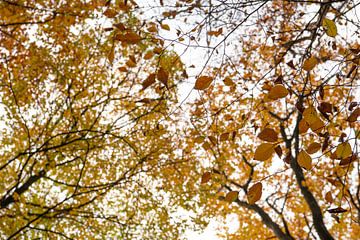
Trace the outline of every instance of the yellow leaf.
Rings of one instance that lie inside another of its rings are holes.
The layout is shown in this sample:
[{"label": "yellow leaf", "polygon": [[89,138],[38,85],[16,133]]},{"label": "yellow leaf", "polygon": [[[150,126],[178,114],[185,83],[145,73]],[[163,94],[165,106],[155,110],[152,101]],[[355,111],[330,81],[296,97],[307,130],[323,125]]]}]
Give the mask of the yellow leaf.
[{"label": "yellow leaf", "polygon": [[339,144],[337,147],[335,151],[336,157],[340,159],[344,159],[351,156],[352,154],[352,150],[350,144],[348,142],[344,142],[344,143]]},{"label": "yellow leaf", "polygon": [[304,61],[303,68],[306,71],[311,71],[318,63],[318,62],[317,58],[316,58],[312,56],[312,57],[309,58]]},{"label": "yellow leaf", "polygon": [[317,117],[317,113],[315,109],[316,108],[310,107],[304,110],[302,114],[304,119],[305,119],[306,122],[310,125],[316,121],[317,121],[318,115]]},{"label": "yellow leaf", "polygon": [[230,203],[231,203],[236,200],[237,200],[238,196],[238,192],[236,191],[230,191],[230,193],[229,191],[225,197],[225,201],[229,202]]},{"label": "yellow leaf", "polygon": [[334,21],[327,18],[324,18],[322,24],[322,25],[325,30],[327,35],[331,37],[335,37],[337,34],[337,27]]},{"label": "yellow leaf", "polygon": [[287,89],[281,84],[278,84],[271,88],[271,89],[268,94],[268,98],[275,100],[286,97],[288,94],[289,93]]},{"label": "yellow leaf", "polygon": [[270,158],[274,152],[274,145],[269,143],[261,143],[257,148],[255,152],[254,157],[255,160],[264,161]]},{"label": "yellow leaf", "polygon": [[310,156],[303,150],[298,154],[297,160],[298,164],[302,167],[308,170],[310,170],[312,166],[312,160]]},{"label": "yellow leaf", "polygon": [[201,184],[204,184],[208,182],[211,178],[211,172],[205,172],[202,176],[201,180]]},{"label": "yellow leaf", "polygon": [[161,24],[161,28],[165,30],[170,31],[170,28],[168,24]]},{"label": "yellow leaf", "polygon": [[194,89],[199,90],[204,90],[209,87],[213,80],[213,78],[208,76],[201,76],[196,80]]},{"label": "yellow leaf", "polygon": [[270,128],[266,128],[264,129],[259,133],[258,138],[259,138],[264,141],[272,142],[276,142],[278,139],[278,135],[276,131]]},{"label": "yellow leaf", "polygon": [[311,128],[313,132],[318,133],[322,131],[322,130],[325,126],[324,122],[318,117],[316,115],[316,117],[315,121],[310,124],[310,128]]},{"label": "yellow leaf", "polygon": [[319,149],[320,151],[321,146],[322,145],[316,142],[312,143],[311,143],[306,150],[307,153],[311,154],[316,153]]},{"label": "yellow leaf", "polygon": [[253,186],[249,188],[247,195],[248,202],[249,204],[253,204],[259,200],[260,200],[262,193],[262,184],[263,183],[259,182],[253,185]]}]

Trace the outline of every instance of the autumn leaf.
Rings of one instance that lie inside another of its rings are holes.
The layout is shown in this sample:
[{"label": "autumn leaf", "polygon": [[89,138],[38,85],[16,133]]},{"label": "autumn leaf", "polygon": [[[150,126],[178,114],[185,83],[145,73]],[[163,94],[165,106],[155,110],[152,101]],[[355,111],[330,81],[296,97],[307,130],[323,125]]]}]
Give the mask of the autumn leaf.
[{"label": "autumn leaf", "polygon": [[272,142],[276,142],[278,139],[278,133],[274,130],[270,128],[266,128],[264,129],[259,133],[258,138],[264,141]]},{"label": "autumn leaf", "polygon": [[314,154],[315,153],[321,149],[321,144],[316,142],[314,142],[310,144],[306,150],[306,152],[310,154]]},{"label": "autumn leaf", "polygon": [[288,91],[283,85],[279,84],[278,84],[271,88],[268,94],[268,98],[275,100],[286,97],[287,96],[289,92]]},{"label": "autumn leaf", "polygon": [[254,158],[256,160],[263,161],[267,160],[272,156],[274,152],[274,148],[275,148],[273,144],[267,143],[263,143],[259,145],[255,151]]},{"label": "autumn leaf", "polygon": [[161,28],[165,30],[170,31],[170,28],[168,24],[161,24]]},{"label": "autumn leaf", "polygon": [[318,63],[318,61],[316,57],[313,56],[309,58],[304,61],[303,68],[306,71],[311,71]]},{"label": "autumn leaf", "polygon": [[327,18],[324,18],[322,22],[322,26],[323,26],[325,30],[327,35],[331,37],[335,37],[337,34],[337,29],[336,25],[334,21]]},{"label": "autumn leaf", "polygon": [[151,74],[143,81],[142,86],[143,86],[142,90],[144,90],[150,86],[154,83],[155,83],[155,74]]},{"label": "autumn leaf", "polygon": [[346,158],[351,156],[352,152],[351,146],[348,142],[344,142],[344,143],[339,144],[336,149],[335,152],[337,158],[342,159],[346,159]]},{"label": "autumn leaf", "polygon": [[161,67],[158,70],[157,75],[157,79],[164,84],[167,89],[168,87],[168,82],[169,76],[168,72]]},{"label": "autumn leaf", "polygon": [[310,156],[303,150],[301,151],[300,151],[297,157],[297,161],[299,165],[307,170],[310,170],[312,167],[312,160]]},{"label": "autumn leaf", "polygon": [[325,199],[328,203],[332,203],[333,202],[333,198],[331,192],[330,191],[325,194]]},{"label": "autumn leaf", "polygon": [[204,90],[208,88],[213,81],[213,78],[209,76],[201,76],[196,80],[194,89],[199,90]]},{"label": "autumn leaf", "polygon": [[229,202],[230,203],[231,203],[238,199],[238,191],[231,191],[227,193],[225,197],[225,201]]},{"label": "autumn leaf", "polygon": [[211,175],[211,172],[205,172],[202,176],[201,180],[201,184],[204,184],[210,181],[212,173]]},{"label": "autumn leaf", "polygon": [[262,193],[262,184],[260,181],[249,188],[247,195],[248,202],[249,204],[253,204],[259,200],[261,199]]}]

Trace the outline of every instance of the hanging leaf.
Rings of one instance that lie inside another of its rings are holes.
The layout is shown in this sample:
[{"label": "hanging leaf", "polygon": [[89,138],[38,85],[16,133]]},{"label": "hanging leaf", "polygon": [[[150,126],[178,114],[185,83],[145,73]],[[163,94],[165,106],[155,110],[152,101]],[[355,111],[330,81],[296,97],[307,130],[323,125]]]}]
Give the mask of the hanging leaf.
[{"label": "hanging leaf", "polygon": [[306,152],[310,154],[314,154],[315,153],[321,149],[321,144],[316,142],[312,143],[311,143],[306,150]]},{"label": "hanging leaf", "polygon": [[344,159],[341,159],[340,163],[338,164],[341,166],[351,164],[349,163],[353,162],[357,160],[357,155],[353,154],[353,155]]},{"label": "hanging leaf", "polygon": [[333,202],[333,198],[331,193],[329,190],[325,195],[325,199],[328,203],[332,203]]},{"label": "hanging leaf", "polygon": [[263,143],[259,145],[255,152],[254,157],[255,160],[264,161],[268,159],[273,155],[274,151],[274,145],[269,143]]},{"label": "hanging leaf", "polygon": [[168,87],[168,82],[169,76],[168,72],[161,67],[160,67],[157,73],[157,79],[164,84],[167,89]]},{"label": "hanging leaf", "polygon": [[211,180],[211,174],[212,176],[211,172],[205,172],[202,176],[201,180],[201,184],[205,184],[205,183],[209,182],[210,178]]},{"label": "hanging leaf", "polygon": [[261,199],[262,193],[262,184],[260,181],[249,188],[247,195],[248,202],[249,204],[253,204],[259,200]]},{"label": "hanging leaf", "polygon": [[360,116],[360,108],[356,108],[350,115],[347,119],[347,121],[352,122],[356,122],[358,117]]},{"label": "hanging leaf", "polygon": [[155,74],[151,74],[143,81],[142,86],[143,86],[142,90],[144,90],[150,86],[154,83],[155,83]]},{"label": "hanging leaf", "polygon": [[334,21],[327,18],[324,18],[322,22],[322,25],[325,30],[327,35],[331,37],[335,37],[337,34],[337,27]]},{"label": "hanging leaf", "polygon": [[310,128],[309,124],[304,120],[306,119],[301,119],[299,123],[299,132],[300,134],[305,133],[306,133],[309,128]]},{"label": "hanging leaf", "polygon": [[289,93],[287,89],[281,84],[278,84],[271,88],[270,92],[269,90],[268,98],[275,100],[286,97],[288,94]]},{"label": "hanging leaf", "polygon": [[233,201],[237,200],[238,196],[238,191],[230,191],[230,193],[229,191],[225,197],[225,201],[229,202],[230,203],[235,202]]},{"label": "hanging leaf", "polygon": [[264,129],[259,133],[258,138],[264,141],[272,142],[276,142],[278,139],[278,135],[276,131],[270,128],[266,128]]},{"label": "hanging leaf", "polygon": [[351,156],[352,155],[352,151],[351,146],[348,142],[344,142],[344,143],[339,144],[336,149],[335,152],[337,158],[340,159],[346,159],[346,158]]},{"label": "hanging leaf", "polygon": [[282,156],[282,149],[279,144],[275,149],[275,151],[279,158],[283,157]]},{"label": "hanging leaf", "polygon": [[213,80],[213,78],[208,76],[201,76],[196,80],[194,89],[199,90],[204,90],[209,87]]},{"label": "hanging leaf", "polygon": [[107,17],[109,18],[113,18],[116,17],[117,13],[115,10],[111,9],[109,9],[109,8],[105,10],[103,14]]},{"label": "hanging leaf", "polygon": [[303,68],[306,71],[311,71],[318,63],[318,62],[317,58],[316,58],[312,56],[312,57],[309,58],[304,61]]},{"label": "hanging leaf", "polygon": [[302,167],[308,170],[310,170],[312,167],[312,160],[310,156],[303,150],[298,154],[297,160],[298,164]]},{"label": "hanging leaf", "polygon": [[170,28],[168,24],[161,24],[161,28],[167,31],[170,31]]}]

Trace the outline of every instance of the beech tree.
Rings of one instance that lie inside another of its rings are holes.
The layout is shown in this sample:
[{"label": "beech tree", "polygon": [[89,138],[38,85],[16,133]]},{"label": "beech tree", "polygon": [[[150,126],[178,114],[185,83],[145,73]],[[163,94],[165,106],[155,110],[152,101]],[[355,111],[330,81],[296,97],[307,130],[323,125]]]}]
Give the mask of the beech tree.
[{"label": "beech tree", "polygon": [[235,213],[239,220],[239,230],[234,233],[220,232],[228,239],[355,239],[359,237],[360,209],[359,163],[358,152],[359,125],[357,121],[360,111],[358,101],[359,67],[359,20],[356,15],[359,1],[330,1],[178,1],[175,8],[165,3],[161,21],[181,20],[191,25],[188,31],[177,30],[178,37],[172,40],[189,48],[205,48],[207,56],[200,66],[193,89],[198,91],[198,99],[188,105],[191,111],[186,150],[189,157],[198,161],[194,177],[199,176],[194,185],[200,182],[199,193],[205,209],[203,214],[213,217]]},{"label": "beech tree", "polygon": [[0,176],[4,180],[0,182],[0,237],[6,239],[101,239],[105,238],[134,239],[184,239],[186,230],[202,231],[211,218],[220,222],[230,214],[238,217],[239,229],[234,233],[221,228],[218,235],[228,239],[356,239],[360,233],[360,171],[358,149],[360,107],[358,103],[359,66],[360,60],[358,1],[321,0],[317,1],[241,1],[214,1],[190,0],[141,2],[116,0],[72,1],[26,1],[0,0],[1,143]]},{"label": "beech tree", "polygon": [[121,239],[150,238],[177,238],[180,229],[185,228],[170,221],[171,207],[163,208],[165,195],[160,193],[162,182],[158,177],[161,168],[175,163],[173,144],[169,141],[175,133],[169,126],[173,125],[177,115],[168,116],[176,100],[175,80],[181,78],[184,70],[179,58],[175,53],[162,48],[163,41],[156,37],[157,27],[154,23],[143,23],[132,13],[136,3],[125,3],[121,1],[12,1],[0,1],[1,103],[1,127],[0,194],[0,235],[2,239],[102,239],[107,236]]}]

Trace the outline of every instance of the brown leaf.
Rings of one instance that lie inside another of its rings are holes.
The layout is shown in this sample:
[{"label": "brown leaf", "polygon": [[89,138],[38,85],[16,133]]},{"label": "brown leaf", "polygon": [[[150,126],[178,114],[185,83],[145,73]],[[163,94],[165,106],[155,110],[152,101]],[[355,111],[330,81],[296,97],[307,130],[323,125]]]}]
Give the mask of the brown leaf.
[{"label": "brown leaf", "polygon": [[321,144],[316,142],[312,143],[311,143],[306,150],[306,152],[310,154],[314,154],[315,153],[321,149]]},{"label": "brown leaf", "polygon": [[208,88],[212,82],[213,80],[213,78],[209,76],[201,76],[196,80],[194,89],[199,90],[204,90]]},{"label": "brown leaf", "polygon": [[304,61],[303,68],[306,71],[311,71],[318,63],[318,62],[317,58],[312,56],[312,57],[309,58]]},{"label": "brown leaf", "polygon": [[157,75],[157,79],[164,84],[167,89],[168,87],[168,82],[169,76],[168,72],[161,67],[158,70]]},{"label": "brown leaf", "polygon": [[335,208],[326,210],[330,213],[335,213],[335,214],[347,212],[348,210],[342,208],[342,207],[339,207]]},{"label": "brown leaf", "polygon": [[225,197],[225,201],[229,202],[230,203],[235,202],[233,201],[237,200],[238,196],[238,191],[230,191],[230,193],[229,191]]},{"label": "brown leaf", "polygon": [[210,181],[211,180],[211,176],[212,176],[211,172],[205,172],[202,176],[201,180],[201,184],[204,184]]},{"label": "brown leaf", "polygon": [[276,142],[278,139],[278,135],[276,131],[270,128],[266,128],[264,129],[259,133],[258,138],[264,141],[272,142]]},{"label": "brown leaf", "polygon": [[282,154],[282,147],[281,149],[280,145],[279,145],[274,148],[276,149],[274,149],[279,158],[281,158]]},{"label": "brown leaf", "polygon": [[262,193],[262,184],[260,181],[249,188],[247,195],[248,202],[249,204],[253,204],[259,200],[261,199]]},{"label": "brown leaf", "polygon": [[297,161],[299,165],[307,170],[310,170],[312,167],[312,160],[310,156],[303,150],[298,154]]},{"label": "brown leaf", "polygon": [[288,91],[283,85],[279,84],[278,84],[271,88],[268,94],[268,98],[275,100],[286,97],[287,96],[289,92]]},{"label": "brown leaf", "polygon": [[325,199],[328,203],[332,203],[333,202],[333,198],[331,192],[332,191],[328,191],[325,195]]},{"label": "brown leaf", "polygon": [[155,83],[155,74],[151,74],[143,81],[142,86],[143,86],[142,90],[144,90],[150,86],[154,83]]}]

